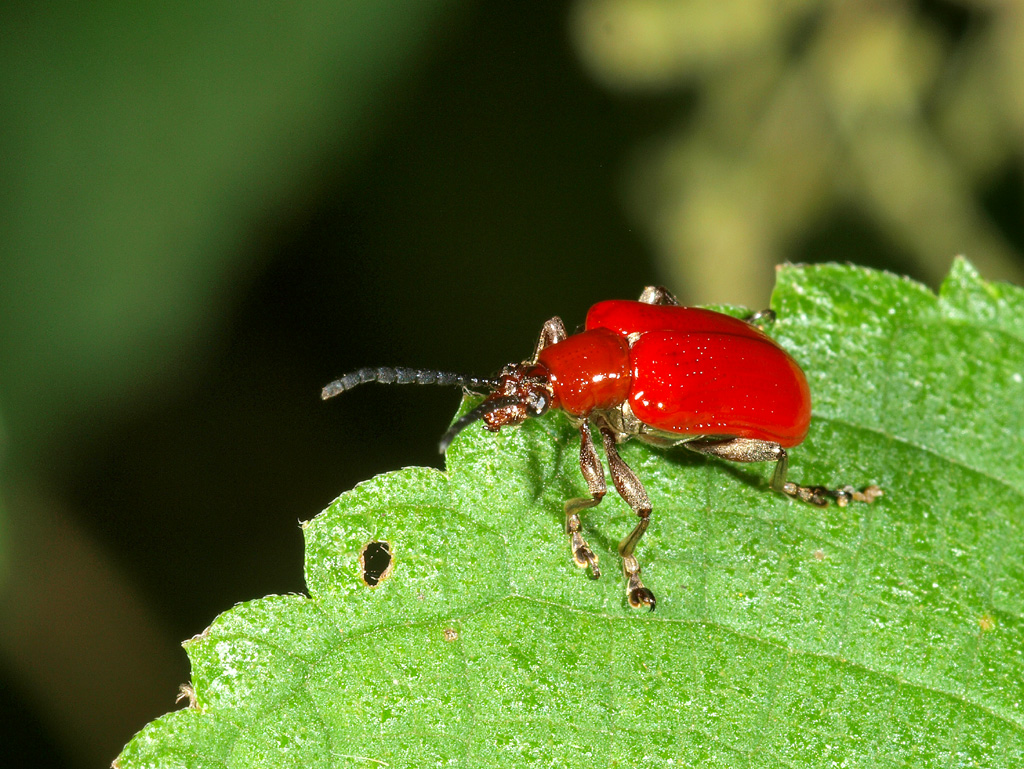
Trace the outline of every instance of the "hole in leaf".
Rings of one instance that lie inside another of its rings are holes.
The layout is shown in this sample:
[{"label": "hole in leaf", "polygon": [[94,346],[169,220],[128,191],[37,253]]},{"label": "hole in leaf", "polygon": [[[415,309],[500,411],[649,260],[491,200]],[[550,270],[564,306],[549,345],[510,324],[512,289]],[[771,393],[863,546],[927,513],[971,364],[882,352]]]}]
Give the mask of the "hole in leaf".
[{"label": "hole in leaf", "polygon": [[363,580],[368,587],[375,587],[389,576],[392,570],[393,562],[389,543],[384,541],[372,541],[365,545],[360,554],[360,568]]}]

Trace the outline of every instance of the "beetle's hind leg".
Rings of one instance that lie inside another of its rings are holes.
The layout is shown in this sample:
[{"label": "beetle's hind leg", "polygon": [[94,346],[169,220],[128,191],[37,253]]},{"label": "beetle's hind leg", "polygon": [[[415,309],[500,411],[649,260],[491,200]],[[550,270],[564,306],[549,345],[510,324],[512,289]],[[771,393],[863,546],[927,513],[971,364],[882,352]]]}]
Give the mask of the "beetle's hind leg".
[{"label": "beetle's hind leg", "polygon": [[835,489],[822,486],[803,486],[786,480],[788,469],[788,456],[784,448],[778,447],[779,454],[771,481],[771,486],[773,490],[815,505],[821,507],[827,506],[829,499],[834,499],[839,507],[844,507],[851,501],[870,503],[884,494],[878,486],[872,485],[861,491],[848,484]]},{"label": "beetle's hind leg", "polygon": [[[677,298],[663,286],[646,286],[638,300],[646,304],[668,306],[680,306]],[[766,309],[749,314],[743,318],[744,322],[762,329],[770,328],[776,322],[776,313],[770,309]]]},{"label": "beetle's hind leg", "polygon": [[581,525],[580,512],[595,506],[604,498],[607,489],[604,474],[604,470],[596,451],[588,422],[584,420],[579,426],[581,437],[580,460],[581,472],[587,484],[590,497],[576,498],[566,501],[564,508],[565,512],[565,530],[569,536],[574,562],[581,568],[589,567],[593,578],[599,578],[600,572],[597,556],[584,539],[581,533]]},{"label": "beetle's hind leg", "polygon": [[733,438],[722,440],[708,440],[694,441],[683,444],[686,448],[699,453],[720,457],[734,462],[752,462],[775,461],[776,465],[771,480],[771,488],[778,492],[820,507],[826,507],[833,498],[840,507],[844,507],[851,501],[871,503],[884,492],[877,486],[870,486],[860,491],[849,485],[833,489],[822,486],[804,486],[786,480],[788,469],[788,455],[785,449],[777,443],[755,439]]},{"label": "beetle's hind leg", "polygon": [[642,303],[657,305],[679,306],[679,303],[675,296],[662,286],[646,286],[638,300]]},{"label": "beetle's hind leg", "polygon": [[769,308],[749,314],[742,319],[747,323],[763,330],[771,327],[776,322],[776,313]]}]

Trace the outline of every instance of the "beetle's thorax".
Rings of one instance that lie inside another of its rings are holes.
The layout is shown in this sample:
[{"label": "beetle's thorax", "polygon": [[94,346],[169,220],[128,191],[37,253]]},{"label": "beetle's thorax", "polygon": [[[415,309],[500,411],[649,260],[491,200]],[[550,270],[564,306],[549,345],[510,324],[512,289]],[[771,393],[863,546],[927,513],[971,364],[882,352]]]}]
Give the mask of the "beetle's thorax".
[{"label": "beetle's thorax", "polygon": [[546,370],[554,399],[550,407],[559,408],[574,417],[585,417],[593,412],[615,408],[625,401],[629,393],[631,381],[629,343],[623,336],[605,329],[592,329],[570,336],[562,341],[545,348],[538,355],[537,363]]},{"label": "beetle's thorax", "polygon": [[551,408],[563,410],[572,418],[585,418],[594,412],[617,408],[627,399],[630,387],[629,343],[624,337],[606,329],[592,329],[573,335],[541,349],[536,360],[507,365],[498,379],[498,385],[485,402],[493,403],[493,408],[485,408],[481,418],[489,430],[495,431],[506,425],[516,425]]}]

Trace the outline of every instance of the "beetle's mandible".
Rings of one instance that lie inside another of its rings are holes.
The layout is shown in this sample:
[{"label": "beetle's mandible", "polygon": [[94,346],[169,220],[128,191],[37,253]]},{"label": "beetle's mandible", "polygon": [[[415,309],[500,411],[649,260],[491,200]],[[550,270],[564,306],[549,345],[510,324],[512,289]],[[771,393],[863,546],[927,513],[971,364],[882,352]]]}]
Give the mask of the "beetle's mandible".
[{"label": "beetle's mandible", "polygon": [[618,546],[630,606],[656,608],[655,594],[643,584],[635,549],[649,526],[652,506],[640,480],[620,457],[616,445],[632,438],[663,447],[681,445],[690,450],[737,462],[775,461],[771,489],[824,508],[832,498],[843,507],[851,500],[871,502],[883,493],[876,485],[867,488],[806,486],[787,481],[787,450],[803,442],[811,419],[811,396],[805,375],[793,358],[760,329],[775,320],[769,309],[742,320],[709,310],[679,306],[674,296],[662,287],[646,287],[638,301],[608,300],[590,307],[583,332],[569,336],[560,317],[545,322],[531,359],[506,366],[497,378],[479,378],[438,371],[398,368],[363,368],[342,377],[322,389],[324,400],[366,382],[457,385],[488,394],[478,406],[455,422],[440,441],[442,453],[461,430],[479,419],[490,432],[560,408],[581,433],[580,467],[590,495],[565,502],[565,527],[575,563],[599,578],[599,559],[582,535],[581,512],[598,504],[606,493],[605,472],[595,448],[593,429],[601,436],[615,489],[638,516],[638,523]]}]

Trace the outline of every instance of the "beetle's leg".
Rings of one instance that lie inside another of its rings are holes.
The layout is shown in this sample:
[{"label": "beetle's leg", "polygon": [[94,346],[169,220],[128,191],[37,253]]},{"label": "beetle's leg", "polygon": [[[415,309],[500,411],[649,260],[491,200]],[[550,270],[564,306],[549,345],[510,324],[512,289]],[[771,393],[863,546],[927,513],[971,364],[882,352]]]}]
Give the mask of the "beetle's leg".
[{"label": "beetle's leg", "polygon": [[761,329],[769,328],[776,322],[776,314],[771,308],[752,313],[743,318],[744,321]]},{"label": "beetle's leg", "polygon": [[618,550],[622,560],[623,571],[627,581],[627,595],[630,605],[634,608],[648,606],[652,612],[655,608],[656,600],[653,592],[644,586],[641,580],[641,568],[634,554],[635,548],[648,528],[652,508],[645,490],[639,479],[620,457],[617,448],[616,434],[608,425],[601,425],[600,429],[614,485],[619,493],[640,519],[633,531],[619,543]]},{"label": "beetle's leg", "polygon": [[543,326],[531,361],[535,363],[540,353],[543,349],[566,339],[567,335],[566,329],[561,318],[556,316],[545,322]]},{"label": "beetle's leg", "polygon": [[850,485],[845,485],[836,489],[820,486],[802,486],[786,480],[788,468],[788,456],[784,448],[779,447],[779,456],[771,480],[771,487],[776,491],[812,504],[823,507],[827,505],[829,498],[834,499],[839,507],[844,507],[851,501],[870,503],[883,494],[883,490],[874,484],[861,491]]},{"label": "beetle's leg", "polygon": [[735,438],[715,441],[695,441],[682,444],[691,450],[737,462],[752,462],[775,461],[776,465],[771,480],[771,489],[820,507],[828,506],[829,499],[834,499],[839,506],[845,507],[851,500],[870,503],[883,494],[879,487],[872,486],[860,491],[849,485],[834,489],[821,486],[803,486],[787,481],[788,457],[786,450],[775,442],[751,439]]},{"label": "beetle's leg", "polygon": [[678,306],[680,302],[667,289],[661,286],[647,286],[643,291],[639,299],[639,302],[656,305],[667,305]]},{"label": "beetle's leg", "polygon": [[566,532],[569,536],[574,560],[577,566],[585,569],[589,566],[593,578],[597,579],[600,575],[597,556],[582,537],[579,513],[600,503],[606,493],[606,486],[604,471],[594,445],[588,421],[584,420],[580,425],[581,442],[580,455],[580,467],[591,497],[570,499],[564,505]]}]

